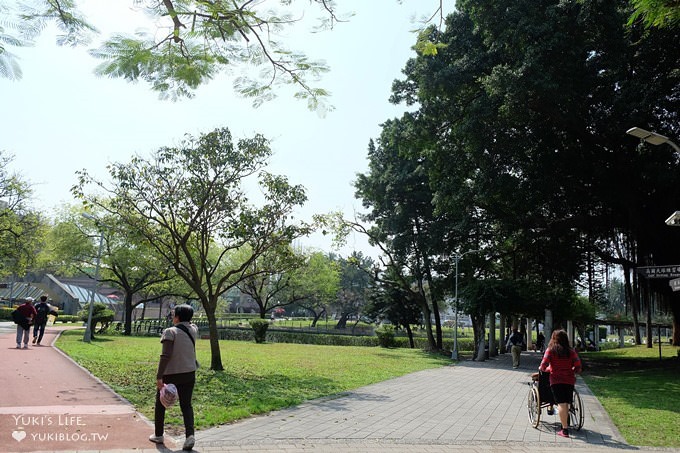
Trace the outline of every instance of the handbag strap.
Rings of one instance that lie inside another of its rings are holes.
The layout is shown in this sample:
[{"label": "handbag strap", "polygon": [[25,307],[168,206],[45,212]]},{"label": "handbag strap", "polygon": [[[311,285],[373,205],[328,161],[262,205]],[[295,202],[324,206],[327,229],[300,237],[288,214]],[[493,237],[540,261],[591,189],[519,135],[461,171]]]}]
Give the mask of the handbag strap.
[{"label": "handbag strap", "polygon": [[193,337],[190,333],[186,326],[185,326],[181,324],[176,324],[178,325],[174,326],[186,333],[189,337],[191,341],[195,348],[195,341]]}]

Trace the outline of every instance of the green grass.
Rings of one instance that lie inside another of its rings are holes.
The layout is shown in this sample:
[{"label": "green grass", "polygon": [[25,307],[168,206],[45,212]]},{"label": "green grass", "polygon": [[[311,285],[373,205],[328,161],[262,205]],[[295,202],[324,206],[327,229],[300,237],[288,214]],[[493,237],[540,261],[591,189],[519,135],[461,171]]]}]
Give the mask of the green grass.
[{"label": "green grass", "polygon": [[[193,401],[197,429],[206,428],[253,415],[295,405],[307,400],[332,395],[416,371],[450,364],[448,357],[429,354],[417,350],[303,345],[278,343],[257,344],[248,342],[220,341],[224,372],[209,371],[210,351],[208,341],[198,341],[197,346],[198,361],[203,365],[198,371]],[[57,346],[132,403],[139,411],[152,420],[155,389],[155,374],[161,347],[158,337],[99,336],[90,344],[81,342],[82,332],[63,332]],[[166,420],[170,432],[177,431],[181,424],[181,413],[175,405],[167,412]]]},{"label": "green grass", "polygon": [[592,353],[581,353],[586,366],[583,376],[585,381],[601,403],[627,442],[632,445],[660,447],[680,447],[680,359],[677,355],[678,347],[662,346],[662,356],[663,360],[659,360],[658,344],[650,349],[645,346],[637,346]]}]

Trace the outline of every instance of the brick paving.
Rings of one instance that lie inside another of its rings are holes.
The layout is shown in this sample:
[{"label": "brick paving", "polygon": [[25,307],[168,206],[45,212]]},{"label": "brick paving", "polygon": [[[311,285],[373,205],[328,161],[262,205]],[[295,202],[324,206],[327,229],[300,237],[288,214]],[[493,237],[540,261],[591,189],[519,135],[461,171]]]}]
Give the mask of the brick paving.
[{"label": "brick paving", "polygon": [[[531,373],[537,369],[540,355],[526,351],[519,369],[512,369],[509,353],[480,363],[462,359],[457,365],[413,373],[331,397],[308,402],[296,407],[197,432],[195,452],[310,452],[333,453],[352,451],[371,453],[421,452],[428,453],[450,452],[519,453],[546,450],[556,453],[578,450],[599,453],[622,451],[649,452],[671,452],[679,449],[644,448],[627,445],[600,404],[580,378],[577,383],[585,411],[585,426],[568,440],[557,436],[558,416],[549,416],[543,411],[538,430],[528,423],[526,403]],[[7,447],[9,451],[71,451],[142,452],[177,451],[184,440],[168,438],[165,447],[152,444],[146,439],[153,429],[150,422],[134,411],[134,407],[53,347],[37,347],[26,350],[14,350],[14,334],[1,333],[8,326],[0,324],[0,358],[3,364],[0,380],[3,384],[3,396],[0,402],[0,450]],[[47,437],[50,432],[71,435],[66,441]],[[53,340],[59,329],[49,327],[46,334]],[[13,389],[28,388],[21,397]],[[90,436],[95,434],[108,436],[104,440]]]}]

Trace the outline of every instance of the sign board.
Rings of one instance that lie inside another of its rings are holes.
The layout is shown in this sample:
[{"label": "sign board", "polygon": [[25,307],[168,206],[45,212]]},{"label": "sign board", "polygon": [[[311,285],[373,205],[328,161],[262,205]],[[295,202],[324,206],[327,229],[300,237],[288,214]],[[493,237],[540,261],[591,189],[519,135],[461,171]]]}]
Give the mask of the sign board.
[{"label": "sign board", "polygon": [[680,291],[680,278],[676,278],[669,281],[669,285],[672,289],[674,291]]},{"label": "sign board", "polygon": [[680,265],[669,265],[667,266],[657,266],[637,267],[636,272],[642,275],[646,278],[651,279],[672,278],[676,278],[680,277]]}]

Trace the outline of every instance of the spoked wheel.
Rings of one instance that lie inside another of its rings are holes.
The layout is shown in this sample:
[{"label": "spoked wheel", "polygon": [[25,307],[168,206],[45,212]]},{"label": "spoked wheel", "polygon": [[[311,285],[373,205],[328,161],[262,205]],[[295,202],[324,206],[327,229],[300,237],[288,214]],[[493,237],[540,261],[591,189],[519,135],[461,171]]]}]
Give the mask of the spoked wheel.
[{"label": "spoked wheel", "polygon": [[537,387],[532,385],[529,392],[527,402],[528,415],[530,423],[534,428],[538,427],[540,421],[541,409],[541,405],[539,393]]},{"label": "spoked wheel", "polygon": [[580,430],[584,423],[585,414],[584,413],[582,401],[578,392],[574,388],[572,403],[569,409],[569,428],[571,429]]}]

